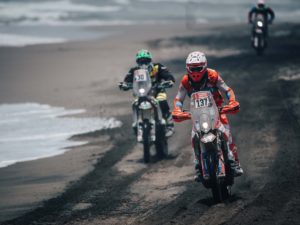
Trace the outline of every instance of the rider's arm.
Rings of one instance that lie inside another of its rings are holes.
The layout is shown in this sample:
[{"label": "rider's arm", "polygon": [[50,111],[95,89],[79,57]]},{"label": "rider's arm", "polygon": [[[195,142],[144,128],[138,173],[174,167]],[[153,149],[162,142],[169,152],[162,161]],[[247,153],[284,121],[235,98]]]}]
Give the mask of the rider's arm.
[{"label": "rider's arm", "polygon": [[174,82],[175,84],[175,79],[174,77],[165,66],[159,63],[157,64],[158,66],[158,71],[160,79],[166,80],[166,81],[170,80]]},{"label": "rider's arm", "polygon": [[124,82],[127,83],[133,83],[133,75],[135,68],[131,68],[127,74],[126,75],[124,79]]},{"label": "rider's arm", "polygon": [[254,7],[249,11],[248,16],[248,22],[251,23],[253,22],[252,18],[254,13],[256,10],[256,8]]},{"label": "rider's arm", "polygon": [[270,18],[269,22],[272,22],[274,20],[275,16],[275,14],[273,10],[269,7],[268,7],[267,11],[268,9],[268,14],[269,14],[271,18]]},{"label": "rider's arm", "polygon": [[174,100],[174,110],[179,110],[181,111],[182,109],[184,100],[187,94],[187,90],[184,86],[186,78],[186,76],[184,76],[180,83],[178,91],[176,96]]},{"label": "rider's arm", "polygon": [[218,77],[216,85],[218,89],[224,93],[225,93],[226,96],[229,102],[229,103],[237,101],[235,99],[235,95],[233,91],[224,81],[219,74]]},{"label": "rider's arm", "polygon": [[239,102],[236,101],[234,92],[233,91],[224,81],[219,75],[218,77],[217,84],[216,84],[219,89],[220,90],[225,93],[228,100],[228,105],[223,106],[220,112],[222,113],[229,114],[235,114],[239,112],[240,108]]}]

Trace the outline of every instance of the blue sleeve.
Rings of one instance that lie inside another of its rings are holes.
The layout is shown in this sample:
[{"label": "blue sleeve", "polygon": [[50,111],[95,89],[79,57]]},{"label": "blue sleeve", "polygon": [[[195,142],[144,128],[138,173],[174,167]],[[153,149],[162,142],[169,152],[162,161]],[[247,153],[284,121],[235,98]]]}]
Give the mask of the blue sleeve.
[{"label": "blue sleeve", "polygon": [[228,92],[230,91],[226,92],[226,95],[227,99],[230,99],[230,92]]}]

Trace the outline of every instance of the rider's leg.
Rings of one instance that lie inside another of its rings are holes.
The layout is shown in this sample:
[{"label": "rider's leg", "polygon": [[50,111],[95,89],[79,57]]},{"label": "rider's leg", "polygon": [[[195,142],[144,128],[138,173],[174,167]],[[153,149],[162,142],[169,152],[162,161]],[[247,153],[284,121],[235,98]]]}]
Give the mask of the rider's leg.
[{"label": "rider's leg", "polygon": [[171,136],[174,132],[174,124],[170,110],[170,108],[167,101],[167,97],[166,93],[162,92],[160,94],[159,92],[156,98],[158,100],[160,108],[162,112],[162,115],[166,122],[167,130],[166,135],[167,137]]},{"label": "rider's leg", "polygon": [[227,115],[222,114],[220,117],[221,121],[224,126],[225,130],[224,132],[225,134],[228,147],[228,159],[229,161],[233,161],[235,163],[231,163],[236,175],[238,176],[243,174],[243,170],[241,167],[238,157],[237,148],[233,140],[229,124],[228,120],[226,116]]}]

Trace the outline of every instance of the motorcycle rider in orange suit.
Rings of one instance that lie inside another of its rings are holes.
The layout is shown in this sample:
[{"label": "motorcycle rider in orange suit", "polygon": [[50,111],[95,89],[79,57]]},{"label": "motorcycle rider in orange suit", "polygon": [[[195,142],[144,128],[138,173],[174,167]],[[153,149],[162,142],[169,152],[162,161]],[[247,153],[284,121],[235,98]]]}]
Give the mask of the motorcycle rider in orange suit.
[{"label": "motorcycle rider in orange suit", "polygon": [[[184,115],[182,108],[184,100],[187,94],[190,97],[192,93],[203,90],[207,90],[212,93],[217,106],[220,111],[220,121],[225,127],[224,131],[228,146],[229,146],[228,153],[228,157],[231,166],[235,172],[235,176],[239,176],[243,174],[243,170],[241,167],[238,159],[237,148],[233,141],[228,120],[225,112],[232,114],[238,113],[239,109],[239,103],[235,100],[235,95],[232,89],[226,84],[217,71],[207,68],[207,61],[205,55],[201,52],[196,51],[189,54],[186,60],[186,64],[187,74],[182,77],[179,88],[178,92],[174,100],[174,109],[172,113],[175,122],[180,122],[189,118],[180,117],[180,115]],[[195,163],[196,175],[195,180],[200,182],[201,171],[201,167],[196,157]],[[225,94],[228,100],[228,105],[222,107],[224,100],[221,94],[222,91]],[[192,138],[194,135],[193,130],[192,132]]]}]

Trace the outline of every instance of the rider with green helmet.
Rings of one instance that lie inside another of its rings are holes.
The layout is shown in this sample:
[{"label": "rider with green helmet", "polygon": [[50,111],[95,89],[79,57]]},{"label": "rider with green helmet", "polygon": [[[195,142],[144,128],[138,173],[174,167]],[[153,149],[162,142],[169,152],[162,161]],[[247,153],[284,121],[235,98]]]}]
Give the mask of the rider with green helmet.
[{"label": "rider with green helmet", "polygon": [[[170,81],[174,83],[175,79],[174,77],[165,66],[159,63],[152,63],[152,55],[149,51],[145,49],[141,49],[141,50],[137,52],[135,59],[136,59],[137,66],[131,68],[125,77],[124,80],[125,83],[133,83],[133,77],[134,71],[142,67],[148,69],[152,83],[153,84],[159,83],[163,81]],[[174,125],[170,111],[170,108],[167,99],[167,93],[163,90],[157,90],[154,97],[158,100],[163,116],[166,121],[167,125],[167,129],[166,136],[168,137],[172,135],[174,131]],[[135,120],[132,126],[135,131],[137,125]]]}]

